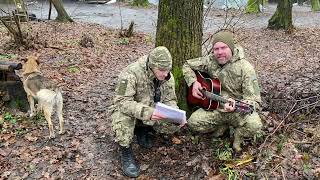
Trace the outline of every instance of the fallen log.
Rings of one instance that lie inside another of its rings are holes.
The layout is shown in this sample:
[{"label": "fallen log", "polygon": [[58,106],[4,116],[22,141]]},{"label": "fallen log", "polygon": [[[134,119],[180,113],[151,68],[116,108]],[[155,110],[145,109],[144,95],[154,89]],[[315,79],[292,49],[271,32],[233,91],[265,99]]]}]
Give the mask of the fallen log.
[{"label": "fallen log", "polygon": [[4,62],[0,62],[0,71],[5,71],[14,72],[12,71],[22,69],[22,64],[20,63]]}]

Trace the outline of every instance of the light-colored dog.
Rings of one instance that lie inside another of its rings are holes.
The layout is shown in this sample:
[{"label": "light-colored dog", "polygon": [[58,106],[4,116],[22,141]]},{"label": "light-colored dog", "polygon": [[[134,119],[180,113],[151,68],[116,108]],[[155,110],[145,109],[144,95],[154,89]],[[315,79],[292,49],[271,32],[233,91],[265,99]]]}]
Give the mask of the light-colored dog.
[{"label": "light-colored dog", "polygon": [[38,102],[37,112],[43,111],[46,120],[47,120],[49,128],[49,134],[50,132],[49,138],[54,138],[55,136],[54,129],[51,118],[52,114],[55,112],[57,113],[60,125],[60,129],[59,134],[64,134],[64,122],[62,114],[63,104],[63,100],[61,92],[57,86],[50,82],[42,76],[39,70],[39,62],[37,56],[29,56],[28,58],[24,59],[25,63],[24,62],[22,70],[23,80],[23,85],[26,92],[28,101],[30,106],[30,117],[34,116],[35,112],[34,101],[37,100]]}]

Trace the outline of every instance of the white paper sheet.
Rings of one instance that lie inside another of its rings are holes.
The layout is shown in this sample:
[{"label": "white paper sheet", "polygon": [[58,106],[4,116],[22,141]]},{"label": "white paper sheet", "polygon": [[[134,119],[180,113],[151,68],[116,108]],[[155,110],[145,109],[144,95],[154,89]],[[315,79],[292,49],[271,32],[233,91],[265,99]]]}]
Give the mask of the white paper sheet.
[{"label": "white paper sheet", "polygon": [[157,104],[156,102],[155,110],[166,117],[170,122],[181,124],[185,124],[186,122],[186,112],[182,110],[178,109],[172,107],[159,102]]}]

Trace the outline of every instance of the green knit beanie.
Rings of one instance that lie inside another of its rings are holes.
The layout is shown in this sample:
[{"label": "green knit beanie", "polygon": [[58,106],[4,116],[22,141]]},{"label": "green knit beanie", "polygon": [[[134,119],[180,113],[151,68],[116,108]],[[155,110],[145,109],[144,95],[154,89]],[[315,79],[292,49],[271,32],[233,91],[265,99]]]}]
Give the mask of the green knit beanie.
[{"label": "green knit beanie", "polygon": [[234,50],[235,46],[233,36],[233,34],[227,31],[221,31],[213,35],[213,40],[212,45],[216,44],[218,42],[222,42],[228,45],[229,49],[230,48],[232,52],[232,54],[234,54]]}]

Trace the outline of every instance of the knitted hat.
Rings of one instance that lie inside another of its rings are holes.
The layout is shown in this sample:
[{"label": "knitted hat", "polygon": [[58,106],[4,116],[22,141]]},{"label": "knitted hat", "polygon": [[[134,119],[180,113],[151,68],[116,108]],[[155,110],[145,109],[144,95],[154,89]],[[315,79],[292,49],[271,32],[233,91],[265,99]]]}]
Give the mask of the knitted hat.
[{"label": "knitted hat", "polygon": [[227,31],[221,31],[213,35],[213,40],[212,44],[213,46],[218,42],[222,42],[228,45],[229,49],[230,48],[232,52],[232,54],[234,54],[234,50],[235,46],[233,36],[233,34]]},{"label": "knitted hat", "polygon": [[172,59],[171,55],[169,51],[166,47],[162,46],[159,46],[152,50],[149,54],[149,64],[148,64],[150,68],[154,68],[155,67],[166,70],[171,70],[172,66]]}]

